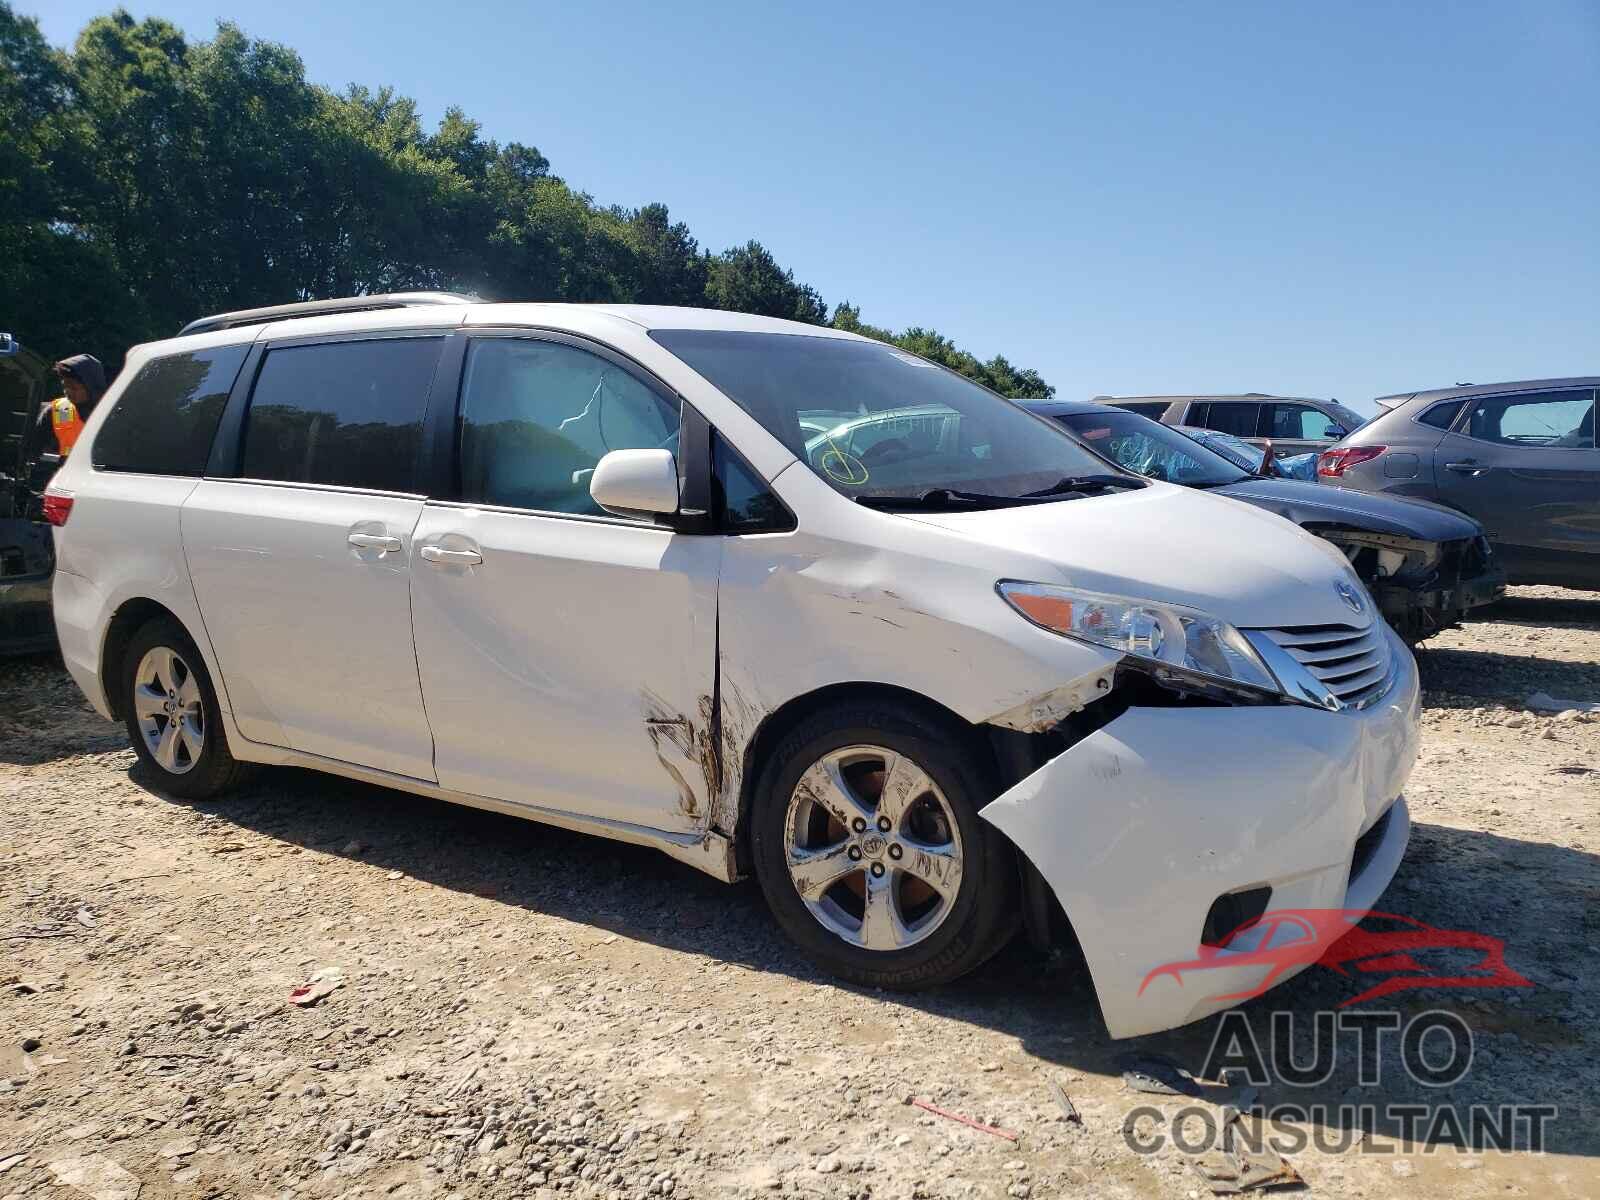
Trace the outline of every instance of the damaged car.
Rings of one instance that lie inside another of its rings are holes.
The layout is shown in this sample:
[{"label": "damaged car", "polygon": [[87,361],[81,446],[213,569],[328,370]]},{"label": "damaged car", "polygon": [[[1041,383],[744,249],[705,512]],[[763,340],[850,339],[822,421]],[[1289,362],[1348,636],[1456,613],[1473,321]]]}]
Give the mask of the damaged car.
[{"label": "damaged car", "polygon": [[124,723],[145,779],[165,794],[215,798],[259,765],[294,765],[652,847],[725,881],[753,874],[782,928],[819,967],[859,985],[906,989],[936,986],[975,970],[1024,927],[1038,940],[1074,933],[1112,1035],[1125,1038],[1197,1020],[1262,979],[1260,962],[1223,948],[1205,989],[1151,971],[1193,958],[1269,908],[1371,908],[1396,872],[1411,828],[1402,792],[1418,751],[1417,667],[1341,551],[1256,508],[1143,477],[1099,457],[1062,429],[935,363],[847,332],[744,314],[643,306],[496,304],[431,292],[313,302],[204,317],[173,339],[136,348],[45,497],[56,535],[55,616],[65,663],[95,709]]},{"label": "damaged car", "polygon": [[1255,474],[1176,429],[1118,407],[1089,402],[1044,400],[1023,402],[1031,411],[1060,423],[1096,452],[1142,475],[1239,500],[1274,513],[1331,543],[1344,554],[1373,597],[1382,615],[1410,645],[1458,623],[1470,610],[1502,598],[1507,580],[1476,520],[1436,504],[1332,489],[1315,483]]}]

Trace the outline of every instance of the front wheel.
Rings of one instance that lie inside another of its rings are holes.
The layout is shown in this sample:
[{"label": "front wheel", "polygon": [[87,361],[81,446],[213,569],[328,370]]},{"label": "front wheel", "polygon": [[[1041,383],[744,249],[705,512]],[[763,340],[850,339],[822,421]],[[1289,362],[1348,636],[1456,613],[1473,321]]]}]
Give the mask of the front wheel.
[{"label": "front wheel", "polygon": [[222,726],[217,696],[197,647],[174,621],[165,618],[149,621],[131,638],[124,660],[122,711],[137,756],[156,776],[159,789],[187,799],[210,799],[233,789],[248,770],[231,756]]},{"label": "front wheel", "polygon": [[970,733],[898,706],[818,714],[786,737],[762,773],[752,813],[752,853],[757,877],[780,925],[811,959],[831,973],[856,983],[903,990],[937,985],[968,973],[1003,947],[1015,929],[1015,863],[1004,837],[977,816],[978,809],[996,794],[993,770]]}]

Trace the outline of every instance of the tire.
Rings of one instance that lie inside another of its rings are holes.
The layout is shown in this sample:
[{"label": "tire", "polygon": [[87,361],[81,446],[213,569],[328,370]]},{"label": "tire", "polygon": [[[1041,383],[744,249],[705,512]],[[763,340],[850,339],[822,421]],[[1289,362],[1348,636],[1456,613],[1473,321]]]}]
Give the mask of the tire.
[{"label": "tire", "polygon": [[216,798],[238,787],[251,768],[234,760],[228,747],[216,694],[201,654],[183,629],[171,618],[156,618],[143,625],[130,640],[123,660],[121,678],[121,706],[130,740],[141,763],[155,776],[157,789],[184,799],[201,800]]},{"label": "tire", "polygon": [[[948,719],[933,719],[908,705],[886,704],[826,711],[804,721],[782,740],[760,774],[751,812],[751,855],[758,881],[780,927],[817,966],[851,983],[909,991],[944,984],[970,972],[1001,949],[1016,931],[1017,862],[1005,837],[978,817],[978,809],[998,793],[995,770],[980,739]],[[884,815],[884,782],[893,777],[897,782]],[[866,828],[846,828],[846,813]],[[794,861],[810,894],[790,870]],[[950,872],[952,850],[960,870]]]}]

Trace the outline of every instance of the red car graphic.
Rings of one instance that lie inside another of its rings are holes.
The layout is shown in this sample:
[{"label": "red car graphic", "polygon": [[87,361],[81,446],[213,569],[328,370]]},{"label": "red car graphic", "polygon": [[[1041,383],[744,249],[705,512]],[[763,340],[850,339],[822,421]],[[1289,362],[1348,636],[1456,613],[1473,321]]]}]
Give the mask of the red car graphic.
[{"label": "red car graphic", "polygon": [[[1345,1007],[1415,988],[1533,987],[1531,981],[1504,963],[1504,939],[1469,931],[1439,929],[1404,916],[1356,909],[1274,909],[1231,933],[1221,946],[1202,945],[1195,960],[1165,964],[1146,973],[1139,994],[1155,979],[1168,975],[1182,986],[1185,973],[1258,964],[1269,968],[1259,983],[1249,989],[1211,996],[1207,1000],[1222,1003],[1243,1001],[1266,992],[1286,970],[1317,964],[1350,978],[1383,973],[1389,976],[1339,1005]],[[1476,962],[1434,970],[1417,958],[1428,951],[1465,951],[1479,955]],[[1361,921],[1394,923],[1395,929],[1361,929]],[[1234,947],[1240,941],[1254,948]]]}]

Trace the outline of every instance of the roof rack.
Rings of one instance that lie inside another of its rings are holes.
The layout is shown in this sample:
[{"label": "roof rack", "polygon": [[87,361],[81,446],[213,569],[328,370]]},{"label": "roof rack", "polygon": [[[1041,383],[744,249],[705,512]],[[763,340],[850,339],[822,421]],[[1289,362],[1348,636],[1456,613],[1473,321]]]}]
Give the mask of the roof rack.
[{"label": "roof rack", "polygon": [[318,316],[433,305],[457,305],[475,302],[473,297],[454,293],[418,291],[308,301],[227,312],[203,317],[190,322],[181,329],[178,336],[182,336],[274,321]]}]

